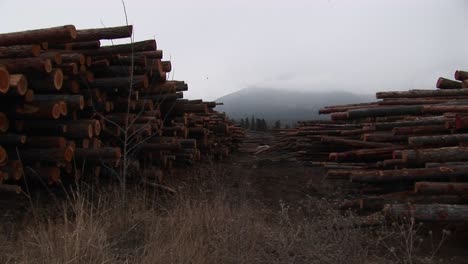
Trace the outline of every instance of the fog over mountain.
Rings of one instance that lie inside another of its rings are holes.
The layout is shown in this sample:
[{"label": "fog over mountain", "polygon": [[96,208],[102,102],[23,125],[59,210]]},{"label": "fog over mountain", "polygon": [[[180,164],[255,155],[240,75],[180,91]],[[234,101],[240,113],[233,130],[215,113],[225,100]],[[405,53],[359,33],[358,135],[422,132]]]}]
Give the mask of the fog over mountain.
[{"label": "fog over mountain", "polygon": [[276,120],[280,120],[284,123],[292,123],[301,120],[307,120],[321,118],[328,118],[328,115],[318,115],[318,111],[321,107],[329,105],[366,102],[376,99],[374,94],[360,94],[344,91],[316,92],[295,91],[290,88],[281,89],[261,88],[256,87],[254,88],[246,88],[219,98],[215,101],[224,103],[224,105],[217,107],[217,110],[224,111],[231,117],[235,119],[254,116],[258,118],[264,118],[271,123]]}]

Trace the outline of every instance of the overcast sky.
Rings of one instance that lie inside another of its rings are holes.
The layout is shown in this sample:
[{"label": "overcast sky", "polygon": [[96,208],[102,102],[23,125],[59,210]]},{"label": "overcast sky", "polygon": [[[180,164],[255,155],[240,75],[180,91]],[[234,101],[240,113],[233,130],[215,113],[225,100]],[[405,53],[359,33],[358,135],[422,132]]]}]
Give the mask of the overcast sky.
[{"label": "overcast sky", "polygon": [[[214,99],[226,94],[248,87],[270,87],[283,89],[316,91],[333,90],[346,90],[361,93],[371,93],[384,90],[424,89],[433,88],[439,75],[452,78],[456,69],[468,69],[468,35],[466,31],[468,24],[468,0],[390,0],[386,1],[368,0],[230,0],[170,0],[160,1],[126,0],[129,24],[134,24],[135,40],[157,38],[158,48],[164,50],[164,57],[173,61],[174,79],[188,81],[190,90],[186,95],[191,98]],[[69,24],[73,24],[78,28],[125,25],[121,0],[39,1],[11,0],[0,0],[1,17],[0,32],[6,32]]]}]

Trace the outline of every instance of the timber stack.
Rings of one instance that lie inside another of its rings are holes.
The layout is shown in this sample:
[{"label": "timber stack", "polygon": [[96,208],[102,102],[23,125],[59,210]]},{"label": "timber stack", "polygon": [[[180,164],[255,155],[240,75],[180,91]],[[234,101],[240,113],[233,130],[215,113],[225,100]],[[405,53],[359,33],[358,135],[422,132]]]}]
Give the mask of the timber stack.
[{"label": "timber stack", "polygon": [[[214,110],[217,103],[183,99],[183,92],[189,89],[184,81],[166,80],[172,67],[171,62],[162,60],[163,52],[158,50],[155,39],[108,46],[102,45],[100,41],[132,37],[133,26],[77,30],[72,24],[58,27],[0,34],[0,192],[20,193],[25,182],[35,182],[54,184],[69,180],[73,181],[83,176],[97,177],[108,170],[128,169],[135,166],[167,171],[177,165],[183,166],[190,165],[208,156],[223,157],[236,148],[243,135],[242,130],[231,122],[225,115]],[[159,173],[157,177],[160,181],[163,174]]]},{"label": "timber stack", "polygon": [[331,120],[323,120],[299,122],[296,128],[281,131],[281,148],[295,153],[297,159],[303,162],[305,166],[320,166],[325,168],[328,179],[347,184],[350,189],[350,198],[341,205],[343,209],[356,209],[362,212],[373,213],[381,210],[390,217],[410,216],[422,221],[468,221],[468,71],[455,71],[455,80],[439,78],[436,85],[438,89],[382,92],[376,93],[377,101],[366,103],[330,106],[320,109],[319,114],[330,114]]}]

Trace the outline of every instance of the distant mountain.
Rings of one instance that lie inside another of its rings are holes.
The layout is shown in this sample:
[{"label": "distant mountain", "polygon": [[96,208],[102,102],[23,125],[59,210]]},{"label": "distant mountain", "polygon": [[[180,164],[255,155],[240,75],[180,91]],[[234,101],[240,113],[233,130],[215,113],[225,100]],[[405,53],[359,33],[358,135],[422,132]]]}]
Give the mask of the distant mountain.
[{"label": "distant mountain", "polygon": [[223,102],[224,106],[217,106],[217,110],[226,112],[231,118],[238,119],[254,115],[259,118],[264,118],[271,123],[276,120],[280,120],[284,123],[294,123],[299,120],[322,119],[328,118],[328,115],[318,115],[318,110],[324,106],[331,105],[355,103],[368,102],[376,99],[373,95],[364,95],[341,91],[321,92],[308,92],[261,88],[248,88],[226,95],[216,100],[216,102]]}]

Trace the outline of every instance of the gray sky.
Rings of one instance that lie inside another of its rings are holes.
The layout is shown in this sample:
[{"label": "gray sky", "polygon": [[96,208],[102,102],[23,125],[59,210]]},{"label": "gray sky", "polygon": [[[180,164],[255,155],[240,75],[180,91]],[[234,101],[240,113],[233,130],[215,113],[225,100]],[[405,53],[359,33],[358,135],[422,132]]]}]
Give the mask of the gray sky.
[{"label": "gray sky", "polygon": [[[156,37],[158,48],[164,50],[165,59],[172,59],[175,79],[188,81],[190,90],[186,95],[191,98],[214,99],[228,93],[247,87],[257,86],[296,90],[322,91],[327,90],[346,90],[361,93],[373,93],[377,91],[433,88],[438,76],[452,77],[456,69],[468,69],[468,35],[465,31],[468,24],[468,1],[460,0],[380,0],[282,0],[231,0],[174,0],[158,1],[126,0],[129,23],[134,25],[136,41]],[[40,1],[0,0],[0,9],[5,11],[1,17],[0,32],[6,32],[67,24],[73,24],[78,28],[124,25],[125,21],[121,0]]]}]

